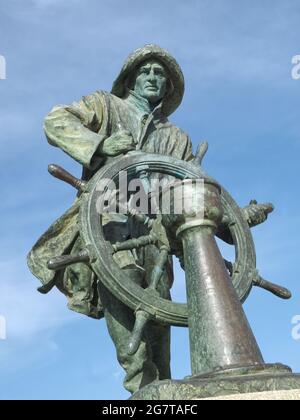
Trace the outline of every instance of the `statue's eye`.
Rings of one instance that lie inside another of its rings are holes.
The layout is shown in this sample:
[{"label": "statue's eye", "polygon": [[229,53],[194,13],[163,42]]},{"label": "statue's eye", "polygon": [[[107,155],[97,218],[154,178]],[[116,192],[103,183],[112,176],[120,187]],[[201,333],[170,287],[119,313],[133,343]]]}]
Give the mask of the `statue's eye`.
[{"label": "statue's eye", "polygon": [[161,77],[165,77],[165,71],[164,73],[163,69],[158,68],[154,69],[155,76],[156,75]]}]

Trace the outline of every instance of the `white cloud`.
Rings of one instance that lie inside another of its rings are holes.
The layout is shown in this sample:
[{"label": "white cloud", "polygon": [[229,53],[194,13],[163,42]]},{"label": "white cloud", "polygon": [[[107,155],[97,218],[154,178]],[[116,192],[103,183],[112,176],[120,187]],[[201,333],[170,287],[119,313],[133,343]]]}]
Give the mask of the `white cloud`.
[{"label": "white cloud", "polygon": [[14,339],[24,339],[28,340],[35,337],[40,332],[59,327],[77,318],[77,315],[66,309],[66,298],[56,291],[53,291],[47,295],[42,295],[36,290],[40,283],[26,270],[25,261],[16,259],[0,263],[1,276],[0,289],[0,314],[6,318],[7,336],[7,340]]},{"label": "white cloud", "polygon": [[0,315],[5,317],[6,323],[6,340],[0,341],[0,369],[2,374],[18,372],[32,366],[42,366],[51,364],[60,354],[58,345],[55,340],[55,334],[66,325],[79,319],[79,315],[72,312],[66,308],[66,298],[55,289],[47,295],[42,295],[36,290],[39,285],[38,280],[34,278],[26,267],[25,260],[11,259],[0,263],[1,276],[0,287]]}]

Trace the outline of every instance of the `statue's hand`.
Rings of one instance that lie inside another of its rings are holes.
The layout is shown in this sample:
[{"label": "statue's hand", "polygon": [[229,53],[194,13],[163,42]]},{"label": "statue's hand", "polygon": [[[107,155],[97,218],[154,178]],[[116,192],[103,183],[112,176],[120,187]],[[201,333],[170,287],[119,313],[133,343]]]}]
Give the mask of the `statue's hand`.
[{"label": "statue's hand", "polygon": [[268,217],[269,214],[274,210],[274,206],[270,203],[262,204],[258,204],[256,200],[251,200],[248,206],[244,207],[242,210],[247,221],[249,225],[249,227],[253,227],[258,225],[266,221]]},{"label": "statue's hand", "polygon": [[116,156],[127,152],[136,149],[136,144],[130,132],[129,131],[121,130],[106,139],[99,147],[98,151],[101,156]]}]

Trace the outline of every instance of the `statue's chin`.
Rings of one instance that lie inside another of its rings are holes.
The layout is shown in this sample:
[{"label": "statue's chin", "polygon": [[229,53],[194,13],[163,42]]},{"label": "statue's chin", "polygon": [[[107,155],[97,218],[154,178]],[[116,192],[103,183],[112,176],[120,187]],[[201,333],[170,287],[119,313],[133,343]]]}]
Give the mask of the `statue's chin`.
[{"label": "statue's chin", "polygon": [[153,93],[149,92],[145,94],[144,93],[144,98],[147,99],[150,104],[153,105],[159,102],[161,98],[159,97],[161,96],[154,92]]}]

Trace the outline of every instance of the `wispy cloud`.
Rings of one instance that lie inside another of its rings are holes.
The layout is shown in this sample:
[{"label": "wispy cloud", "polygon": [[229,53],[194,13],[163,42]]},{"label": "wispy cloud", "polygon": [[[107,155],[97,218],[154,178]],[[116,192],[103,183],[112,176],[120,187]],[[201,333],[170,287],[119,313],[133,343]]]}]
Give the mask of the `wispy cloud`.
[{"label": "wispy cloud", "polygon": [[[37,292],[38,283],[29,272],[25,265],[25,260],[16,258],[0,262],[1,277],[0,288],[0,315],[4,317],[6,322],[6,339],[0,342],[0,369],[2,373],[15,374],[37,364],[41,367],[51,363],[59,354],[59,349],[55,339],[55,334],[65,326],[79,319],[79,315],[70,312],[66,307],[66,300],[62,295],[55,291],[45,296]],[[0,390],[0,399],[2,393]]]},{"label": "wispy cloud", "polygon": [[75,320],[77,316],[66,309],[66,302],[64,297],[57,292],[52,293],[44,296],[37,292],[39,282],[33,278],[24,265],[25,261],[18,259],[14,259],[0,262],[1,277],[0,288],[0,311],[1,315],[5,316],[7,323],[7,339],[24,339],[28,340],[40,332],[61,326],[68,322]]}]

